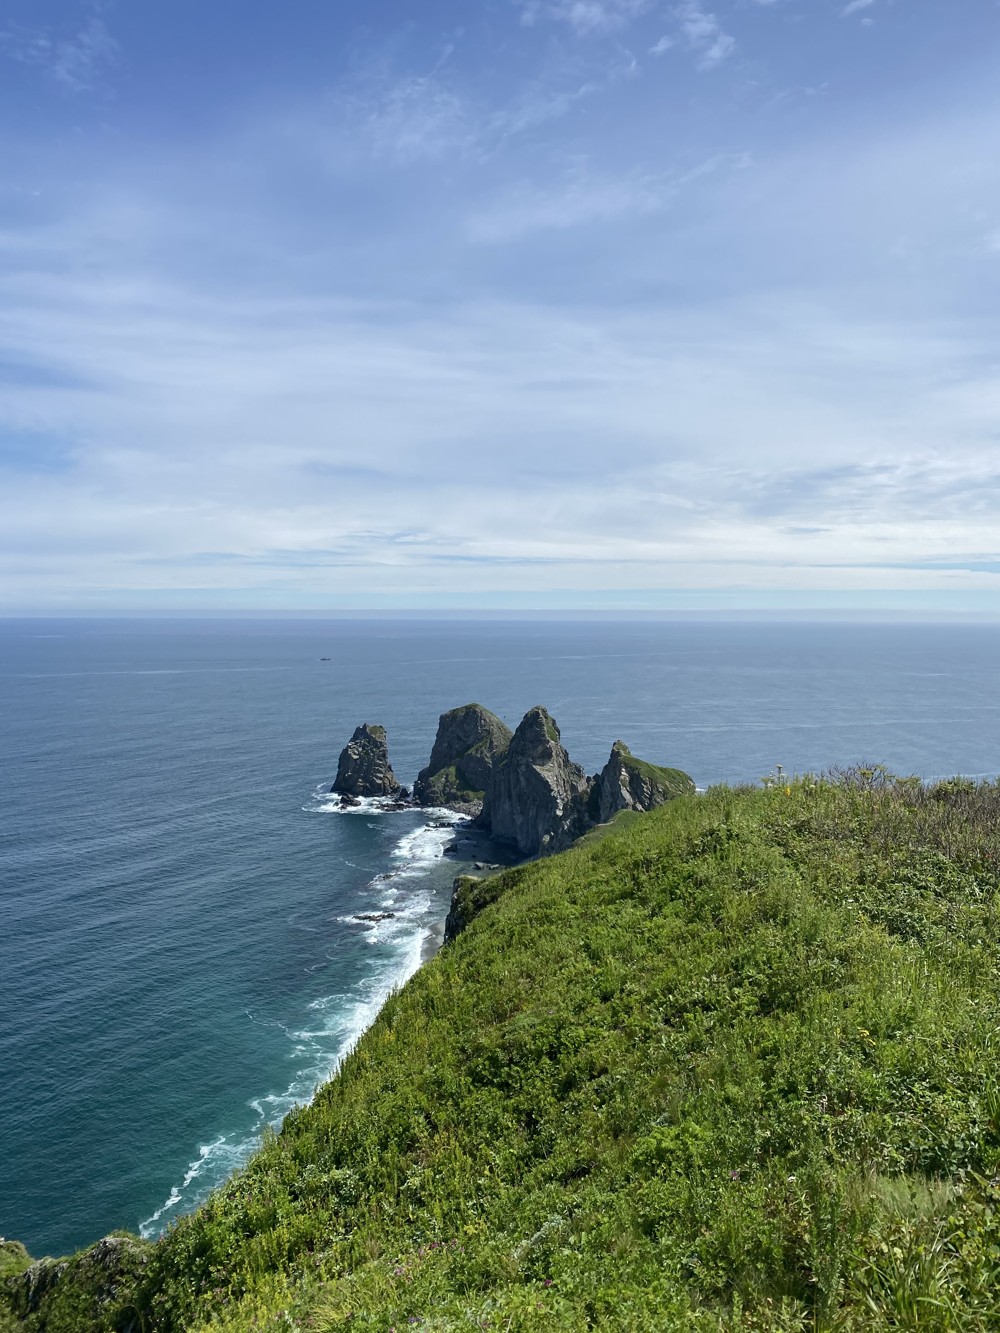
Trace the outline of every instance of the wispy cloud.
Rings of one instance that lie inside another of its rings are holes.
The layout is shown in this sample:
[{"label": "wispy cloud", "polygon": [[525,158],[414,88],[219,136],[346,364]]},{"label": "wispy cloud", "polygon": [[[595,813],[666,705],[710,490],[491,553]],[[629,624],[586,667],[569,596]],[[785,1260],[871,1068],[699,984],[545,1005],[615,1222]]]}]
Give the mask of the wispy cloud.
[{"label": "wispy cloud", "polygon": [[[530,33],[511,3],[479,10],[459,36],[415,28],[358,42],[339,72],[267,97],[229,88],[213,119],[191,114],[161,140],[162,104],[131,127],[115,102],[102,103],[98,135],[74,99],[69,152],[65,93],[98,86],[116,56],[89,27],[7,36],[7,56],[47,72],[52,135],[1,144],[16,169],[4,185],[0,262],[0,605],[184,602],[301,605],[530,597],[557,603],[563,591],[690,588],[952,588],[978,578],[1000,589],[998,317],[993,299],[1000,193],[991,149],[998,132],[995,97],[951,73],[952,109],[920,100],[916,81],[885,95],[883,62],[854,64],[858,22],[819,29],[799,0],[770,8],[665,0],[666,7],[538,0]],[[729,79],[694,74],[736,60],[731,13],[761,98],[775,86],[799,90],[751,117]],[[682,55],[673,78],[632,78],[625,46]],[[847,70],[856,117],[839,115]],[[798,88],[805,66],[827,98]],[[777,44],[760,55],[758,32]]]},{"label": "wispy cloud", "polygon": [[616,177],[596,174],[581,165],[559,179],[544,186],[522,183],[472,216],[469,225],[469,237],[476,242],[509,243],[537,231],[566,229],[658,211],[666,204],[667,188],[663,181],[654,177],[639,175]]},{"label": "wispy cloud", "polygon": [[876,0],[851,0],[840,12],[842,17],[847,17],[855,13],[866,9],[872,6]]},{"label": "wispy cloud", "polygon": [[732,55],[736,48],[735,39],[724,30],[715,14],[705,10],[699,0],[685,0],[672,11],[689,48],[698,53],[698,65],[705,70],[714,68]]},{"label": "wispy cloud", "polygon": [[92,91],[99,86],[120,55],[120,47],[105,23],[103,5],[96,5],[83,26],[67,35],[61,35],[52,27],[27,28],[15,25],[0,30],[0,52],[19,62],[40,68],[66,92],[80,94]]},{"label": "wispy cloud", "polygon": [[530,26],[543,18],[566,23],[580,36],[608,33],[623,29],[653,7],[654,0],[515,0],[521,9],[523,23]]},{"label": "wispy cloud", "polygon": [[56,44],[50,69],[53,78],[70,92],[77,93],[89,91],[95,88],[118,58],[120,47],[108,29],[101,15],[99,11],[93,14],[81,30],[73,38]]},{"label": "wispy cloud", "polygon": [[394,79],[363,98],[355,99],[357,129],[369,143],[375,153],[406,161],[433,159],[472,148],[478,139],[473,114],[462,97],[433,74]]}]

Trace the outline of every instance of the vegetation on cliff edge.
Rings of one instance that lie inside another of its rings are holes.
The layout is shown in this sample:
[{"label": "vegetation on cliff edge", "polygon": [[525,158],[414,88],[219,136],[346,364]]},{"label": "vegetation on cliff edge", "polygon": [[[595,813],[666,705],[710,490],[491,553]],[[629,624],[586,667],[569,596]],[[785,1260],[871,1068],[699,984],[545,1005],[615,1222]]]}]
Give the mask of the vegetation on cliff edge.
[{"label": "vegetation on cliff edge", "polygon": [[[771,781],[764,790],[715,789],[618,824],[602,840],[495,876],[465,931],[388,1003],[338,1076],[195,1215],[182,1219],[108,1294],[78,1260],[11,1326],[33,1330],[374,1330],[997,1329],[1000,1319],[1000,787],[955,781],[929,789],[871,767],[823,780]],[[24,1278],[12,1277],[5,1288],[24,1297]]]}]

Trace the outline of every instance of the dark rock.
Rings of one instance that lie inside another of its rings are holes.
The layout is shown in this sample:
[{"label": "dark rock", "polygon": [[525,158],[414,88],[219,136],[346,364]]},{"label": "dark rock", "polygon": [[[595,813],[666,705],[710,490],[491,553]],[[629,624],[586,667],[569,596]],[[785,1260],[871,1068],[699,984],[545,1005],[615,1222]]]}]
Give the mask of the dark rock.
[{"label": "dark rock", "polygon": [[465,812],[478,811],[497,758],[506,751],[512,736],[510,729],[497,717],[479,704],[469,704],[442,714],[428,766],[420,772],[414,786],[414,797],[420,804],[457,806]]},{"label": "dark rock", "polygon": [[354,920],[361,922],[367,922],[378,923],[385,920],[395,919],[396,915],[394,912],[383,912],[381,913],[363,913],[354,915]]},{"label": "dark rock", "polygon": [[340,755],[337,776],[332,788],[332,792],[351,797],[395,797],[402,791],[389,762],[385,729],[379,725],[362,724],[356,729],[352,738]]},{"label": "dark rock", "polygon": [[502,867],[497,863],[489,863],[478,861],[474,863],[474,869],[477,871],[483,871],[496,870]]},{"label": "dark rock", "polygon": [[696,789],[693,780],[681,770],[658,767],[636,758],[621,740],[614,743],[608,762],[597,779],[594,791],[597,820],[605,824],[621,810],[648,811],[680,795],[694,794]]},{"label": "dark rock", "polygon": [[453,841],[443,848],[443,855],[456,854],[460,851],[458,842]]},{"label": "dark rock", "polygon": [[524,716],[504,754],[496,759],[485,794],[481,823],[495,839],[511,843],[525,856],[535,856],[564,850],[595,822],[587,809],[592,787],[582,768],[572,762],[562,744],[558,727],[544,707],[534,707]]}]

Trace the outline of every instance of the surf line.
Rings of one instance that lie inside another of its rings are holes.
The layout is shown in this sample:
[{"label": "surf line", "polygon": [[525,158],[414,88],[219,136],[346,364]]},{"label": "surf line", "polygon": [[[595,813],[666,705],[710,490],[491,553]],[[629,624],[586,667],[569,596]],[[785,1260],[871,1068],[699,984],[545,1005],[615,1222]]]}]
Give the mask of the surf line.
[{"label": "surf line", "polygon": [[[179,1185],[172,1186],[166,1200],[138,1225],[140,1234],[149,1240],[162,1233],[174,1218],[199,1206],[209,1194],[244,1166],[256,1150],[267,1127],[278,1129],[288,1112],[311,1101],[320,1087],[331,1078],[364,1032],[371,1026],[389,996],[407,982],[424,961],[424,946],[431,933],[424,919],[432,902],[429,894],[385,924],[392,929],[365,931],[366,942],[389,951],[370,961],[370,974],[353,986],[351,993],[321,996],[309,1002],[306,1011],[319,1017],[320,1024],[296,1029],[273,1020],[259,1019],[248,1013],[252,1021],[279,1028],[291,1042],[293,1053],[303,1061],[283,1093],[268,1093],[248,1099],[245,1105],[257,1114],[252,1126],[223,1133],[199,1147],[197,1157],[190,1161]],[[421,812],[435,820],[403,833],[390,853],[392,867],[369,880],[369,889],[382,894],[380,901],[386,908],[395,906],[403,884],[415,885],[440,861],[457,825],[469,818],[444,808],[426,808]],[[317,800],[327,793],[317,792],[309,812],[380,815],[394,814],[372,802],[369,808],[336,808]]]}]

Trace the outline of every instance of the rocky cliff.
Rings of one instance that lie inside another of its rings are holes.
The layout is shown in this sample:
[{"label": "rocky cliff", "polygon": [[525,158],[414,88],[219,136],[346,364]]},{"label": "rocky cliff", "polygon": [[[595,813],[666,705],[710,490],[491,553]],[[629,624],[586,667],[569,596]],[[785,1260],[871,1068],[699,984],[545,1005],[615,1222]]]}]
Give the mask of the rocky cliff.
[{"label": "rocky cliff", "polygon": [[402,790],[390,766],[385,728],[365,723],[359,726],[339,757],[337,776],[332,788],[332,792],[351,797],[396,797]]},{"label": "rocky cliff", "polygon": [[609,760],[596,781],[594,804],[598,821],[605,824],[621,810],[648,811],[677,796],[695,793],[694,781],[681,770],[658,767],[636,758],[621,740],[614,742]]},{"label": "rocky cliff", "polygon": [[414,797],[422,805],[472,806],[482,802],[497,759],[506,752],[513,734],[499,718],[479,704],[470,704],[442,713],[428,766],[421,771],[414,785]]},{"label": "rocky cliff", "polygon": [[571,761],[561,743],[559,727],[543,707],[532,708],[525,716],[515,732],[505,753],[495,761],[486,791],[481,821],[493,837],[513,844],[523,855],[534,856],[555,852],[568,846],[593,823],[587,809],[591,785],[582,768]]}]

